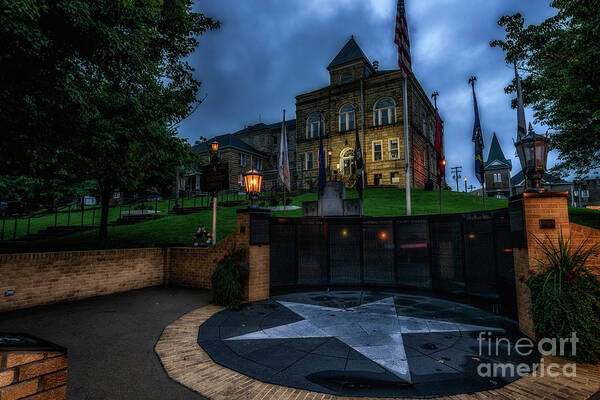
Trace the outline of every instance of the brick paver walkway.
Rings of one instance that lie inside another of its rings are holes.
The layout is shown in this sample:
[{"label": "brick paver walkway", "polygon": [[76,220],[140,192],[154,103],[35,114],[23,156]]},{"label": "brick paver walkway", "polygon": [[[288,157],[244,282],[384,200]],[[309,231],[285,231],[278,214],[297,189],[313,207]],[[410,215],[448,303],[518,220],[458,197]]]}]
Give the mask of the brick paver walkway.
[{"label": "brick paver walkway", "polygon": [[[318,393],[265,383],[261,382],[215,363],[210,358],[197,343],[198,327],[214,314],[222,310],[219,306],[206,306],[190,312],[166,327],[156,345],[155,350],[169,376],[174,380],[206,397],[216,400],[244,399],[269,400],[332,400],[350,399],[327,394]],[[489,391],[445,397],[443,399],[532,399],[558,399],[581,400],[589,398],[600,389],[600,366],[577,364],[577,377],[526,376],[502,388]],[[544,357],[545,364],[556,363],[563,364],[568,361],[555,357]]]}]

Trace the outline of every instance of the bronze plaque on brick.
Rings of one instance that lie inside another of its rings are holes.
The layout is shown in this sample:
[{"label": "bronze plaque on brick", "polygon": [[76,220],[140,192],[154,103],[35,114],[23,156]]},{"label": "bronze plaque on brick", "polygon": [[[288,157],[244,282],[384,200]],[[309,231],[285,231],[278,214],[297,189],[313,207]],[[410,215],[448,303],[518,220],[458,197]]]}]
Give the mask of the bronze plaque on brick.
[{"label": "bronze plaque on brick", "polygon": [[553,229],[556,227],[555,224],[555,220],[553,219],[542,219],[540,220],[539,221],[539,225],[541,229]]}]

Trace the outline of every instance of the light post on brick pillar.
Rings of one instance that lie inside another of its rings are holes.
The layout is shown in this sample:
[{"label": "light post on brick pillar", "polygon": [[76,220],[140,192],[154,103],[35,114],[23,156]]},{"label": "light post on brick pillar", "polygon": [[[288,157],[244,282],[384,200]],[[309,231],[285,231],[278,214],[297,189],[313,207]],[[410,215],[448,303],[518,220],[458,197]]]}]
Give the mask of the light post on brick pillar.
[{"label": "light post on brick pillar", "polygon": [[244,297],[246,301],[250,302],[268,299],[270,294],[270,210],[257,208],[238,209],[237,218],[236,243],[238,247],[247,248],[248,252],[249,273],[247,281],[244,288]]},{"label": "light post on brick pillar", "polygon": [[548,148],[548,137],[535,134],[530,124],[528,135],[521,134],[515,145],[523,171],[527,178],[524,193],[510,198],[509,203],[510,227],[513,244],[517,305],[520,331],[533,338],[535,333],[531,313],[531,292],[521,277],[527,277],[529,269],[535,269],[544,257],[544,253],[538,241],[549,241],[553,244],[557,243],[560,235],[570,237],[570,229],[568,213],[568,192],[546,192],[541,185],[541,179],[546,168]]}]

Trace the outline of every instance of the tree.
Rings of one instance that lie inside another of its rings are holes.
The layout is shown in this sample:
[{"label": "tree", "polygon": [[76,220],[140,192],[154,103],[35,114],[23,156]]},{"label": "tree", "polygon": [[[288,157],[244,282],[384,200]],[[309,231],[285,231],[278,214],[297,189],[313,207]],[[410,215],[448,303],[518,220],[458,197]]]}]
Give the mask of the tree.
[{"label": "tree", "polygon": [[[524,18],[519,14],[501,17],[497,23],[506,30],[505,40],[490,41],[491,47],[499,47],[505,52],[506,62],[512,64],[516,61],[520,70],[526,75],[522,82],[525,103],[533,107],[535,120],[551,128],[551,148],[559,152],[559,162],[553,169],[563,172],[573,171],[580,175],[584,175],[594,168],[600,167],[600,62],[600,29],[600,3],[596,0],[554,0],[551,5],[557,9],[557,14],[538,25],[524,26]],[[515,81],[505,89],[506,93],[516,92]]]},{"label": "tree", "polygon": [[[20,88],[15,84],[0,96],[0,106],[6,103],[17,114],[6,116],[13,136],[7,144],[6,154],[22,145],[29,146],[28,150],[4,162],[11,170],[38,176],[51,176],[61,168],[77,175],[81,180],[94,179],[98,185],[102,206],[100,236],[107,237],[108,206],[114,190],[135,190],[140,183],[169,177],[158,168],[174,169],[180,165],[187,165],[195,161],[195,154],[187,142],[176,137],[176,124],[186,118],[199,102],[196,97],[200,84],[192,75],[193,70],[185,60],[197,46],[197,36],[210,29],[218,29],[219,23],[192,10],[192,0],[59,0],[54,2],[17,0],[13,6],[7,5],[10,16],[1,20],[17,20],[16,25],[2,30],[1,39],[21,38],[26,50],[11,49],[7,57],[2,59],[2,68],[9,70],[16,80],[25,81],[19,72],[20,64],[28,65],[39,82],[47,75],[51,82],[40,89],[33,85]],[[19,113],[19,104],[33,104],[27,112]],[[42,45],[29,43],[31,35]],[[56,97],[54,89],[65,95]],[[10,97],[16,94],[17,102]]]}]

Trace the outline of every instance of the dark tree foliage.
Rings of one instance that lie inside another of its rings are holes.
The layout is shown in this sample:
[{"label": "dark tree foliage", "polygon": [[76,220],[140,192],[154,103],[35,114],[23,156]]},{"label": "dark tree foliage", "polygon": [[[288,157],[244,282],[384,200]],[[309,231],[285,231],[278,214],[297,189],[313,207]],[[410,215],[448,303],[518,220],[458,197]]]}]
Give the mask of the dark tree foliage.
[{"label": "dark tree foliage", "polygon": [[0,41],[12,44],[0,52],[1,87],[0,92],[0,125],[6,127],[0,148],[0,167],[6,174],[40,177],[54,177],[58,174],[74,175],[81,181],[92,179],[97,182],[102,204],[100,236],[107,236],[108,202],[115,190],[134,190],[144,183],[152,182],[159,186],[168,180],[173,181],[176,167],[193,163],[197,159],[188,143],[176,137],[176,125],[188,116],[199,102],[196,96],[200,86],[186,60],[198,44],[197,37],[207,30],[219,28],[218,22],[192,10],[192,0],[1,0],[0,23]]},{"label": "dark tree foliage", "polygon": [[[516,60],[520,69],[525,77],[522,82],[525,103],[534,108],[536,120],[550,127],[551,147],[559,152],[559,162],[554,169],[564,172],[574,172],[579,175],[586,175],[591,169],[600,167],[600,28],[600,0],[555,0],[550,4],[557,9],[557,14],[538,25],[524,26],[524,18],[519,14],[501,17],[498,24],[506,29],[505,39],[490,42],[491,47],[500,47],[505,53],[507,64]],[[504,90],[511,94],[516,91],[514,82]]]}]

